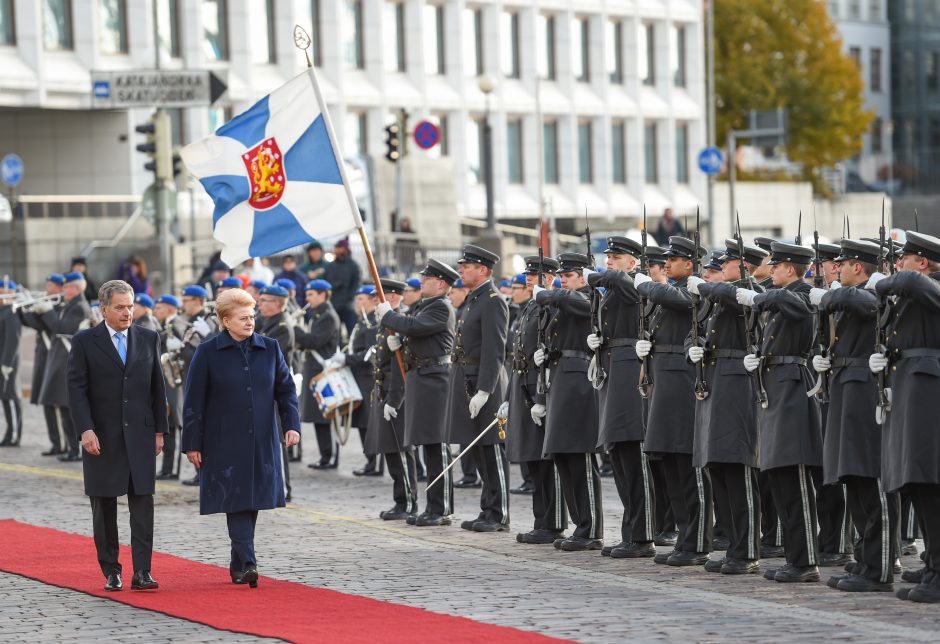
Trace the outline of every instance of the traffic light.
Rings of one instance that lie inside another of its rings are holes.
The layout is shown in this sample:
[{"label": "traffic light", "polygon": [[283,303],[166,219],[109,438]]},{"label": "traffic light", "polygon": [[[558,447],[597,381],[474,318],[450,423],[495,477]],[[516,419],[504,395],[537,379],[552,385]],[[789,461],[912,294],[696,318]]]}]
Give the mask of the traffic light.
[{"label": "traffic light", "polygon": [[385,127],[386,137],[386,145],[387,149],[385,158],[392,163],[397,163],[401,157],[401,147],[400,128],[396,119],[395,123],[389,125]]},{"label": "traffic light", "polygon": [[146,135],[146,143],[136,145],[136,150],[147,155],[152,160],[145,163],[145,169],[152,172],[156,173],[156,165],[155,161],[156,151],[156,139],[155,134],[156,128],[152,117],[147,123],[139,125],[135,127],[135,132]]},{"label": "traffic light", "polygon": [[172,174],[174,179],[180,175],[184,170],[183,165],[180,154],[178,152],[174,152],[171,159],[172,163]]},{"label": "traffic light", "polygon": [[171,126],[169,117],[165,111],[158,110],[147,123],[135,127],[135,131],[146,136],[146,143],[136,145],[136,150],[149,156],[151,160],[144,165],[145,169],[154,173],[157,181],[172,181],[174,173],[172,146]]}]

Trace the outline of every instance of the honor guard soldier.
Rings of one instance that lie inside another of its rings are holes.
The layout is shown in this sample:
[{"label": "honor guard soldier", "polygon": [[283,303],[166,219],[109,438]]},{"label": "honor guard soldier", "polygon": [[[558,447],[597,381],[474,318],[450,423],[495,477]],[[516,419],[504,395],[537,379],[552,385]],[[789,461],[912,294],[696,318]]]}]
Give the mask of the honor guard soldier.
[{"label": "honor guard soldier", "polygon": [[[449,443],[470,444],[493,420],[506,392],[507,376],[504,365],[505,348],[508,329],[508,305],[492,281],[492,269],[499,260],[499,256],[485,249],[472,245],[465,245],[457,268],[468,293],[457,319],[450,378],[449,417]],[[482,481],[480,512],[476,519],[461,522],[462,529],[480,532],[505,531],[509,526],[509,466],[504,446],[495,429],[490,428],[470,451]]]},{"label": "honor guard soldier", "polygon": [[[454,310],[445,295],[460,275],[452,267],[431,258],[422,272],[421,289],[422,299],[413,305],[407,315],[393,311],[389,302],[379,304],[376,313],[380,325],[397,333],[388,336],[386,341],[392,352],[401,349],[406,368],[404,408],[404,445],[410,447],[424,447],[428,482],[434,481],[450,463],[447,430],[447,400],[455,326]],[[419,526],[450,526],[453,509],[453,481],[449,471],[437,484],[426,489],[426,507],[422,514],[406,518],[409,524]],[[394,423],[399,414],[393,404],[385,403],[384,420]]]},{"label": "honor guard soldier", "polygon": [[[384,458],[393,484],[392,489],[394,505],[388,510],[382,511],[379,516],[384,520],[404,520],[417,513],[417,487],[414,448],[405,445],[405,437],[402,431],[404,415],[398,420],[404,400],[404,382],[399,365],[393,351],[389,348],[387,339],[390,334],[388,327],[378,326],[373,345],[364,357],[373,369],[369,424],[365,435],[364,450],[367,456],[374,458]],[[391,311],[401,313],[402,294],[406,286],[404,282],[382,278],[380,282]],[[385,418],[386,405],[390,408],[389,419]],[[364,389],[363,394],[368,395]]]},{"label": "honor guard soldier", "polygon": [[153,316],[154,301],[150,296],[144,293],[138,293],[134,295],[133,323],[153,331],[159,332],[160,328]]},{"label": "honor guard soldier", "polygon": [[935,430],[940,394],[940,327],[937,321],[940,310],[940,238],[908,230],[899,265],[901,271],[875,284],[884,328],[879,331],[879,339],[885,339],[883,350],[870,355],[869,366],[872,372],[884,375],[888,409],[880,409],[883,424],[881,477],[886,492],[904,491],[910,497],[921,523],[926,551],[918,585],[898,591],[898,598],[925,603],[940,603],[940,458],[940,434]]},{"label": "honor guard soldier", "polygon": [[587,336],[587,345],[594,353],[592,364],[594,386],[598,390],[599,424],[598,447],[609,452],[614,479],[623,508],[620,544],[603,548],[602,554],[617,558],[651,558],[655,556],[654,537],[654,494],[652,478],[647,458],[643,451],[645,428],[642,398],[638,390],[641,364],[635,351],[639,333],[638,323],[641,313],[640,298],[634,282],[638,260],[643,253],[642,245],[626,237],[614,236],[607,239],[606,258],[607,271],[588,275],[588,284],[594,289],[605,289],[593,322],[598,331]]},{"label": "honor guard soldier", "polygon": [[538,349],[540,308],[532,296],[532,291],[539,281],[540,272],[549,281],[560,266],[555,259],[536,256],[525,257],[524,291],[529,298],[521,304],[511,347],[510,379],[506,399],[500,406],[499,417],[506,421],[506,451],[509,462],[525,464],[532,481],[534,526],[531,531],[517,534],[516,539],[519,543],[534,544],[550,544],[563,537],[568,521],[559,475],[552,459],[543,457],[544,427],[533,420],[532,407],[538,403],[544,410],[546,396],[538,391],[539,370],[534,361],[534,353]]},{"label": "honor guard soldier", "polygon": [[744,359],[745,368],[751,373],[761,368],[761,379],[767,396],[767,407],[758,411],[760,432],[760,467],[765,471],[782,527],[786,566],[779,569],[769,568],[763,577],[781,582],[819,581],[816,500],[811,468],[822,466],[822,446],[821,423],[818,406],[806,393],[814,386],[808,360],[814,338],[813,319],[808,297],[811,287],[802,280],[813,255],[813,250],[789,243],[773,242],[771,261],[774,288],[762,293],[740,287],[736,293],[737,302],[745,306],[756,307],[759,314],[768,314],[768,321],[763,328],[759,354],[749,353]]},{"label": "honor guard soldier", "polygon": [[542,454],[552,457],[560,476],[562,490],[575,529],[570,537],[554,541],[555,548],[566,551],[600,550],[603,546],[603,516],[600,475],[595,458],[598,427],[597,396],[587,374],[591,358],[586,340],[591,331],[589,289],[583,273],[590,272],[588,256],[577,253],[563,253],[558,257],[561,288],[551,291],[534,287],[536,303],[542,308],[545,344],[534,352],[533,359],[537,367],[544,368],[547,393],[545,405],[537,404],[532,407],[531,416],[537,424],[545,423],[545,437]]},{"label": "honor guard soldier", "polygon": [[707,397],[696,401],[693,466],[707,469],[711,478],[716,517],[725,530],[730,543],[724,558],[711,560],[704,565],[707,571],[728,574],[759,573],[761,526],[760,490],[758,483],[758,434],[755,399],[755,385],[742,364],[748,345],[748,325],[755,323],[756,312],[744,309],[736,300],[737,287],[762,291],[741,269],[742,261],[748,273],[758,267],[769,254],[759,248],[743,247],[743,259],[737,240],[728,239],[721,260],[722,282],[705,283],[694,276],[687,278],[688,290],[712,304],[711,313],[705,323],[703,341],[688,348],[688,359],[695,364],[704,363],[709,392]]},{"label": "honor guard soldier", "polygon": [[295,346],[296,350],[305,352],[303,371],[301,401],[301,422],[313,422],[320,455],[319,462],[308,464],[311,469],[325,470],[337,468],[339,456],[339,445],[332,433],[330,421],[324,415],[311,388],[314,377],[323,372],[325,361],[337,351],[340,345],[342,334],[340,320],[330,301],[332,285],[324,279],[317,279],[307,283],[306,298],[309,309],[302,323],[295,326]]},{"label": "honor guard soldier", "polygon": [[159,326],[159,335],[161,343],[161,363],[163,367],[168,407],[168,431],[165,440],[161,467],[155,478],[162,480],[179,478],[179,461],[182,455],[176,452],[178,434],[182,427],[183,382],[184,370],[180,352],[183,346],[183,340],[189,323],[179,314],[182,304],[178,298],[170,294],[165,294],[158,297],[154,304],[154,316]]},{"label": "honor guard soldier", "polygon": [[705,565],[712,547],[713,528],[711,487],[708,472],[693,465],[695,406],[695,367],[686,361],[686,339],[689,335],[693,309],[693,298],[687,290],[687,278],[691,276],[695,253],[702,257],[707,252],[688,238],[672,236],[666,253],[666,273],[674,282],[666,284],[640,280],[637,291],[658,306],[649,321],[652,340],[641,339],[636,344],[636,353],[642,359],[650,355],[652,386],[645,444],[645,451],[659,458],[665,471],[665,485],[678,526],[678,536],[673,552],[656,555],[655,562],[676,566]]},{"label": "honor guard soldier", "polygon": [[[850,574],[833,576],[827,583],[831,587],[853,592],[893,591],[893,569],[896,558],[899,500],[897,494],[886,494],[881,485],[881,429],[875,420],[878,395],[877,380],[867,367],[872,345],[872,330],[876,324],[878,306],[873,285],[884,276],[876,271],[882,260],[881,248],[874,244],[843,238],[840,254],[836,256],[841,286],[829,289],[813,288],[809,298],[822,315],[831,316],[833,331],[827,353],[814,356],[812,363],[816,372],[829,376],[829,400],[823,441],[824,483],[829,490],[845,486],[847,505],[861,538],[855,551],[856,559]],[[822,506],[818,499],[817,505],[822,525]],[[824,548],[820,531],[820,549]]]},{"label": "honor guard soldier", "polygon": [[40,396],[40,404],[54,407],[61,428],[68,442],[68,452],[58,457],[62,461],[81,461],[78,437],[75,433],[68,407],[67,366],[68,356],[71,346],[71,337],[80,330],[90,326],[91,310],[84,294],[87,286],[83,273],[72,272],[64,275],[63,300],[53,308],[50,302],[41,302],[32,308],[40,317],[41,322],[50,337],[52,342],[46,362]]},{"label": "honor guard soldier", "polygon": [[[511,381],[514,347],[518,337],[521,310],[532,300],[531,288],[527,284],[526,273],[519,273],[510,280],[509,331],[507,335],[505,368]],[[526,462],[520,462],[519,467],[522,480],[518,487],[510,488],[510,494],[533,494],[534,484]],[[509,391],[507,385],[507,397]],[[510,463],[514,462],[510,459]]]},{"label": "honor guard soldier", "polygon": [[752,276],[756,283],[765,290],[774,289],[771,273],[771,266],[770,262],[772,245],[775,240],[765,237],[754,237],[754,245],[767,253],[767,254],[760,266],[756,267],[752,274]]},{"label": "honor guard soldier", "polygon": [[[0,298],[0,397],[2,401],[7,428],[5,435],[0,443],[0,447],[18,446],[22,436],[22,408],[17,387],[17,376],[19,364],[19,349],[21,337],[22,323],[13,311],[11,298]],[[0,279],[0,295],[13,295],[17,288],[17,284],[8,278]]]}]

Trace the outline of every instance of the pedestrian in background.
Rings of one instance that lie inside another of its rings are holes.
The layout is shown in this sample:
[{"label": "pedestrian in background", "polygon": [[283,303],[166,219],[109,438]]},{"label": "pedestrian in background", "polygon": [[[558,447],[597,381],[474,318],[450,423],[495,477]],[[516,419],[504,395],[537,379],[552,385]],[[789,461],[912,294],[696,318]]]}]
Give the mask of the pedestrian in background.
[{"label": "pedestrian in background", "polygon": [[293,283],[294,299],[301,307],[305,302],[304,293],[306,284],[309,280],[305,278],[303,273],[297,269],[297,263],[296,258],[292,255],[287,255],[283,257],[281,266],[282,270],[275,276],[274,280],[280,280],[284,279],[289,280]]},{"label": "pedestrian in background", "polygon": [[121,280],[131,285],[135,293],[143,293],[151,296],[151,287],[149,283],[147,266],[145,262],[141,257],[133,256],[121,264],[116,279]]},{"label": "pedestrian in background", "polygon": [[327,265],[323,278],[332,285],[332,304],[347,330],[351,331],[356,322],[356,316],[353,304],[353,299],[361,281],[361,274],[359,266],[351,257],[348,239],[344,238],[336,242],[334,249],[334,261]]},{"label": "pedestrian in background", "polygon": [[299,268],[300,272],[305,276],[307,281],[322,278],[328,263],[324,259],[323,247],[319,241],[314,240],[307,245],[306,250],[306,260]]},{"label": "pedestrian in background", "polygon": [[666,208],[661,219],[654,235],[657,241],[660,246],[668,246],[670,236],[685,236],[685,232],[682,225],[679,220],[675,218],[672,208]]}]

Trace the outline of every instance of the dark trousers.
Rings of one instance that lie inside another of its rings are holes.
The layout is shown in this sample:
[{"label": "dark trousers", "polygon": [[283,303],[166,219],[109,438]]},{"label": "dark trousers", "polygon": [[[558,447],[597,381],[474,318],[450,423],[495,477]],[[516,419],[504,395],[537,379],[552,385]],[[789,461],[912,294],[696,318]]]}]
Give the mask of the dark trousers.
[{"label": "dark trousers", "polygon": [[818,566],[818,529],[815,486],[808,467],[804,465],[793,465],[767,470],[768,480],[782,528],[784,549],[787,563],[796,567]]},{"label": "dark trousers", "polygon": [[481,477],[482,485],[480,503],[480,519],[501,524],[509,524],[509,465],[504,446],[498,443],[493,445],[477,445],[472,448],[469,455],[475,462]]},{"label": "dark trousers", "polygon": [[[453,512],[453,470],[446,472],[443,478],[432,487],[426,489],[426,513],[435,515],[450,516]],[[441,443],[424,445],[427,481],[428,485],[439,476],[446,466],[450,464],[451,457],[448,445]]]},{"label": "dark trousers", "polygon": [[[363,448],[363,455],[366,457],[367,467],[376,467],[377,455],[372,455],[366,454],[364,449],[365,439],[367,431],[367,427],[359,427],[358,430]],[[382,463],[381,458],[378,461],[378,467],[381,472]]]},{"label": "dark trousers", "polygon": [[603,516],[600,475],[594,454],[588,453],[567,453],[552,455],[560,478],[562,491],[575,529],[572,536],[598,540],[603,539]]},{"label": "dark trousers", "polygon": [[[120,575],[122,567],[119,561],[119,544],[117,522],[117,499],[113,497],[90,497],[92,511],[94,539],[99,564],[104,575],[114,572]],[[150,571],[153,544],[154,508],[153,495],[136,495],[129,489],[127,499],[130,518],[132,561],[135,572]]]},{"label": "dark trousers", "polygon": [[854,550],[853,537],[854,529],[848,508],[845,486],[840,483],[829,485],[822,485],[822,468],[813,467],[811,471],[817,491],[816,502],[819,527],[818,543],[820,553],[843,554],[851,554]]},{"label": "dark trousers", "polygon": [[75,433],[68,407],[54,407],[62,432],[65,436],[69,454],[77,455],[79,452],[79,438]]},{"label": "dark trousers", "polygon": [[15,444],[19,444],[22,434],[22,409],[19,397],[14,398],[2,401],[7,428],[3,441]]},{"label": "dark trousers", "polygon": [[170,426],[165,437],[164,446],[162,456],[162,462],[160,472],[165,475],[173,474],[174,470],[174,462],[176,459],[176,453],[177,435],[180,428]]},{"label": "dark trousers", "polygon": [[761,512],[761,543],[768,546],[783,547],[783,530],[775,507],[768,475],[764,470],[758,473],[758,481],[760,490]]},{"label": "dark trousers", "polygon": [[314,427],[321,461],[325,463],[329,463],[334,465],[338,464],[339,450],[339,446],[336,442],[331,430],[331,425],[328,423],[316,423]]},{"label": "dark trousers", "polygon": [[[460,466],[463,477],[476,480],[478,477],[478,473],[479,469],[477,463],[475,453],[472,451],[460,459]],[[466,445],[460,445],[461,453],[466,451]]]},{"label": "dark trousers", "polygon": [[393,491],[394,509],[415,513],[417,509],[417,492],[416,471],[414,450],[409,449],[404,452],[392,452],[384,454],[388,469],[393,482]]},{"label": "dark trousers", "polygon": [[235,572],[244,571],[247,564],[257,564],[254,547],[254,536],[258,513],[257,509],[237,512],[226,513],[228,531],[231,542],[231,552],[230,571]]},{"label": "dark trousers", "polygon": [[910,495],[903,489],[900,491],[900,536],[902,541],[913,541],[919,536],[919,520],[914,509]]},{"label": "dark trousers", "polygon": [[667,492],[675,514],[678,530],[678,537],[675,549],[680,551],[706,553],[711,552],[713,536],[713,501],[710,478],[707,469],[693,467],[691,454],[664,453],[661,458],[665,471],[665,483]]},{"label": "dark trousers", "polygon": [[915,510],[918,516],[926,550],[925,563],[928,570],[933,573],[933,579],[927,583],[940,584],[940,485],[934,484],[910,484],[902,488],[910,497]]},{"label": "dark trousers", "polygon": [[55,407],[51,406],[43,406],[43,410],[49,439],[53,450],[58,451],[62,451],[62,443],[61,439],[57,412]]},{"label": "dark trousers", "polygon": [[646,456],[642,450],[642,443],[637,441],[612,443],[608,453],[615,483],[623,508],[623,516],[621,528],[621,538],[624,543],[648,543],[653,541],[655,504],[652,477]]},{"label": "dark trousers", "polygon": [[750,560],[760,559],[761,519],[761,491],[759,486],[757,469],[743,464],[719,463],[710,463],[707,468],[710,475],[715,503],[716,515],[723,517],[725,534],[730,543],[726,553],[727,558]]},{"label": "dark trousers", "polygon": [[859,546],[855,551],[855,558],[859,564],[853,572],[873,581],[888,583],[893,582],[893,566],[898,550],[898,525],[900,501],[897,493],[888,494],[883,491],[879,478],[853,477],[844,477],[848,505],[854,525],[858,527],[861,538]]},{"label": "dark trousers", "polygon": [[561,482],[555,463],[551,460],[526,461],[527,468],[534,486],[532,504],[534,519],[534,529],[540,529],[556,531],[564,531],[567,527],[568,519]]},{"label": "dark trousers", "polygon": [[658,458],[648,458],[648,462],[653,481],[655,522],[654,529],[656,534],[676,531],[676,520],[666,487],[666,475],[662,460]]},{"label": "dark trousers", "polygon": [[426,477],[425,455],[423,446],[416,446],[414,449],[416,476],[419,477]]}]

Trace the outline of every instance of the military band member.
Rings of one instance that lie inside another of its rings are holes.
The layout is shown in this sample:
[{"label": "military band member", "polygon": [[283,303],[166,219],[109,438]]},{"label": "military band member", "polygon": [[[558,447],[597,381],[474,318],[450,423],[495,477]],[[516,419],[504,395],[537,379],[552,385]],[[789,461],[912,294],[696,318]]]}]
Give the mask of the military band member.
[{"label": "military band member", "polygon": [[769,405],[757,411],[760,433],[760,467],[765,471],[782,527],[786,566],[780,569],[768,568],[763,577],[781,582],[819,581],[816,500],[811,468],[822,466],[822,445],[821,422],[818,406],[806,393],[812,389],[814,381],[807,363],[814,337],[813,319],[808,297],[811,287],[801,280],[814,254],[811,249],[787,243],[773,242],[771,261],[774,288],[762,293],[749,289],[737,289],[736,298],[741,305],[756,307],[758,312],[769,316],[762,332],[759,356],[752,353],[744,357],[745,368],[750,372],[760,370]]},{"label": "military band member", "polygon": [[532,291],[538,284],[540,273],[550,281],[560,266],[554,258],[543,258],[540,264],[538,256],[525,257],[524,292],[528,297],[521,305],[511,344],[512,358],[507,396],[499,411],[499,416],[508,421],[506,427],[506,450],[508,461],[527,465],[532,482],[534,526],[531,531],[516,534],[516,542],[530,544],[550,544],[563,537],[568,521],[561,481],[553,460],[544,456],[544,426],[536,423],[532,416],[533,405],[545,406],[545,394],[538,391],[539,370],[534,361],[534,354],[538,347],[540,308],[532,296]]},{"label": "military band member", "polygon": [[133,322],[135,324],[156,332],[160,330],[159,325],[153,316],[154,301],[150,296],[144,293],[137,293],[134,297]]},{"label": "military band member", "polygon": [[269,285],[261,280],[252,280],[245,286],[244,290],[250,294],[255,301],[256,305],[259,303],[260,299],[261,290]]},{"label": "military band member", "polygon": [[[511,382],[513,374],[513,357],[515,344],[518,339],[520,320],[522,310],[532,299],[531,287],[527,285],[526,273],[519,273],[510,281],[509,326],[506,345],[506,368]],[[518,487],[510,488],[510,494],[532,494],[535,486],[526,461],[519,462],[519,466],[522,480]],[[511,463],[515,461],[507,456]],[[507,386],[507,396],[510,390]]]},{"label": "military band member", "polygon": [[[417,278],[410,278],[405,281],[406,286],[403,292],[402,297],[401,312],[407,315],[413,306],[419,302],[422,298],[421,293],[421,280]],[[415,454],[416,476],[418,481],[427,481],[424,454],[422,448],[415,448]]]},{"label": "military band member", "polygon": [[308,464],[311,469],[325,470],[337,468],[339,457],[339,445],[332,433],[330,420],[325,417],[311,388],[314,377],[323,372],[326,360],[338,350],[341,340],[340,320],[330,301],[333,286],[324,279],[316,279],[308,283],[305,295],[309,308],[303,321],[295,327],[296,350],[306,352],[303,367],[303,381],[301,397],[301,422],[313,422],[320,456],[319,462]]},{"label": "military band member", "polygon": [[712,547],[713,530],[711,485],[708,471],[693,465],[695,406],[694,388],[695,368],[686,359],[686,338],[690,335],[693,300],[687,289],[687,278],[691,276],[695,252],[702,256],[706,252],[684,237],[672,236],[666,251],[666,273],[673,283],[642,282],[636,289],[658,306],[649,323],[653,340],[638,340],[635,353],[642,359],[648,355],[653,383],[645,444],[646,452],[659,457],[665,470],[665,484],[678,526],[678,537],[672,553],[661,553],[654,559],[658,563],[680,566],[705,564]]},{"label": "military band member", "polygon": [[614,479],[623,508],[620,543],[603,548],[602,554],[617,558],[653,558],[656,553],[654,545],[654,493],[652,477],[643,447],[645,436],[643,401],[638,389],[641,364],[634,349],[639,335],[640,299],[634,282],[638,260],[643,250],[642,245],[625,237],[608,237],[605,253],[607,271],[588,275],[588,283],[591,287],[605,289],[594,322],[599,331],[587,336],[587,344],[595,354],[591,367],[596,370],[595,385],[598,389],[599,425],[598,448],[608,450]]},{"label": "military band member", "polygon": [[158,332],[161,344],[161,362],[164,366],[164,374],[168,407],[168,432],[165,438],[161,467],[155,478],[162,480],[174,480],[179,478],[179,461],[181,454],[176,451],[178,435],[182,428],[183,385],[185,372],[180,353],[189,323],[179,312],[182,306],[181,300],[170,294],[165,294],[158,297],[154,305],[154,317],[159,326]]},{"label": "military band member", "polygon": [[[446,297],[448,290],[460,276],[452,267],[431,258],[422,272],[421,289],[422,299],[414,304],[406,315],[392,310],[389,302],[378,304],[376,314],[381,326],[397,333],[387,337],[387,343],[392,352],[401,349],[406,368],[404,407],[404,445],[410,447],[424,447],[428,483],[432,482],[450,464],[450,454],[447,442],[447,401],[455,327],[454,309]],[[407,517],[408,524],[419,526],[450,526],[453,509],[453,480],[449,471],[438,483],[426,490],[426,510],[420,515]],[[391,422],[399,416],[398,410],[387,402],[384,408],[384,420]]]},{"label": "military band member", "polygon": [[[723,282],[705,283],[693,276],[688,277],[688,291],[712,303],[711,313],[705,324],[703,342],[688,349],[689,360],[695,364],[705,362],[705,378],[709,388],[709,396],[696,402],[693,466],[707,469],[711,477],[716,516],[730,541],[724,558],[711,560],[704,565],[707,571],[728,574],[759,573],[761,525],[760,492],[758,482],[758,436],[754,384],[741,363],[748,350],[746,312],[736,299],[736,289],[740,287],[762,291],[752,280],[745,280],[741,272],[741,254],[736,240],[729,239],[721,257]],[[760,265],[768,253],[756,247],[744,247],[744,261],[748,272]]]},{"label": "military band member", "polygon": [[289,294],[289,298],[286,311],[288,315],[289,315],[301,309],[297,301],[297,292],[298,284],[293,280],[286,278],[280,278],[275,280],[275,284],[285,289]]},{"label": "military band member", "polygon": [[542,454],[552,457],[559,474],[563,494],[575,529],[569,537],[554,541],[555,548],[565,551],[601,550],[603,546],[603,514],[600,475],[595,457],[598,435],[597,394],[587,377],[590,355],[586,340],[591,331],[589,290],[584,273],[590,274],[588,257],[578,253],[563,253],[558,257],[561,289],[549,290],[534,287],[535,298],[544,316],[546,346],[535,351],[532,358],[538,368],[545,363],[548,374],[546,405],[536,404],[531,409],[532,420],[538,424],[545,423],[545,437]]},{"label": "military band member", "polygon": [[[6,432],[0,443],[0,447],[18,446],[22,436],[22,409],[17,386],[17,378],[19,363],[19,352],[22,324],[17,315],[13,311],[11,298],[2,298],[0,302],[0,401],[2,401],[7,428]],[[0,280],[0,295],[11,295],[16,292],[17,286],[15,282],[5,278]]]},{"label": "military band member", "polygon": [[890,306],[886,330],[886,353],[876,352],[869,357],[869,367],[873,373],[885,372],[890,390],[890,408],[883,426],[881,476],[884,490],[888,492],[902,491],[909,495],[920,520],[925,544],[924,567],[920,572],[920,583],[912,588],[898,591],[898,598],[925,603],[940,603],[940,458],[940,434],[935,430],[940,394],[940,325],[937,320],[940,309],[940,238],[908,230],[906,240],[901,252],[900,271],[876,283],[875,290],[884,306]]}]

